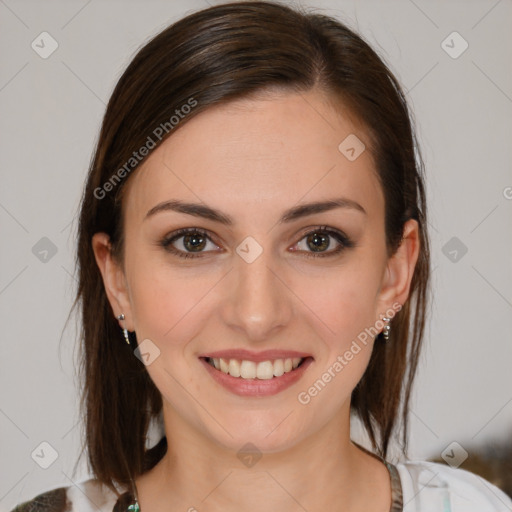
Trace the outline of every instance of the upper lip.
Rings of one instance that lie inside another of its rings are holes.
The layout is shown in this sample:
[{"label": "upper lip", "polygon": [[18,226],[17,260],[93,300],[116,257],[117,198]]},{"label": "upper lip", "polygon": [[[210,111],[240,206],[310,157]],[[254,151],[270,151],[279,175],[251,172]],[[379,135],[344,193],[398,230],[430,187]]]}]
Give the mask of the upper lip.
[{"label": "upper lip", "polygon": [[255,352],[244,349],[234,349],[230,350],[223,350],[206,353],[199,356],[205,358],[217,358],[243,360],[247,360],[257,362],[280,359],[313,357],[311,355],[303,352],[284,350],[267,350],[259,352]]}]

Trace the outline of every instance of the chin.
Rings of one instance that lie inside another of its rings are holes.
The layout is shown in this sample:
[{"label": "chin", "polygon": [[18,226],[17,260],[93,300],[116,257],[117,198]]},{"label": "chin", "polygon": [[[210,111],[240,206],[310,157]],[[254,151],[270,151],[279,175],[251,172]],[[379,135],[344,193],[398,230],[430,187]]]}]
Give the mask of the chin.
[{"label": "chin", "polygon": [[210,431],[210,435],[220,445],[237,453],[249,444],[254,446],[257,451],[264,453],[273,453],[285,451],[293,447],[301,441],[303,434],[297,428],[295,415],[292,411],[275,413],[256,411],[251,412],[243,411],[238,418],[225,418],[221,423],[229,433],[220,428],[215,428],[215,432]]}]

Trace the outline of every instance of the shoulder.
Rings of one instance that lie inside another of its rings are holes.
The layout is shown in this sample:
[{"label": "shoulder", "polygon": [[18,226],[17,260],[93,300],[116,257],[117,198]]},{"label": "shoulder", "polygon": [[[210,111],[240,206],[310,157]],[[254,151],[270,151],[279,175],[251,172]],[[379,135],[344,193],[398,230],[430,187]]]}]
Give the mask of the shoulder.
[{"label": "shoulder", "polygon": [[118,496],[111,490],[97,480],[92,479],[70,486],[64,486],[44,492],[31,499],[16,506],[11,512],[112,512],[113,508],[118,500]]},{"label": "shoulder", "polygon": [[396,464],[402,485],[404,512],[438,510],[453,512],[512,512],[512,501],[510,497],[497,487],[478,475],[459,468],[455,468],[439,463],[427,461],[407,461]]}]

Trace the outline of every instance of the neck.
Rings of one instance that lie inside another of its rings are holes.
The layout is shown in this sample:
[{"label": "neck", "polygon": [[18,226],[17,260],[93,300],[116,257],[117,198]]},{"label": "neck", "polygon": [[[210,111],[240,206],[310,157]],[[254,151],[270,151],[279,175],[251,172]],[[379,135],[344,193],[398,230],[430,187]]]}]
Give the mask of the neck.
[{"label": "neck", "polygon": [[136,482],[141,510],[162,511],[186,510],[191,512],[202,510],[215,511],[239,510],[242,502],[244,511],[253,512],[264,510],[270,512],[292,510],[313,512],[327,510],[357,511],[366,509],[388,511],[391,498],[389,476],[385,467],[380,461],[356,447],[350,440],[349,410],[337,416],[320,430],[287,449],[271,453],[242,454],[220,445],[188,425],[184,425],[181,418],[164,410],[165,426],[168,443],[167,452],[159,463],[149,472],[141,476]]}]

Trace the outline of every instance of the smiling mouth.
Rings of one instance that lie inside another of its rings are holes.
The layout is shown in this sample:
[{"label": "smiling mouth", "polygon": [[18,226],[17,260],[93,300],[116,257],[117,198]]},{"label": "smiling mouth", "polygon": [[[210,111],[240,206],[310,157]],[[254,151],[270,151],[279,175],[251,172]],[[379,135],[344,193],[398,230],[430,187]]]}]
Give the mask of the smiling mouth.
[{"label": "smiling mouth", "polygon": [[236,378],[245,379],[252,379],[269,380],[294,371],[302,365],[308,359],[312,357],[276,359],[257,362],[246,360],[215,358],[207,357],[203,359],[218,371]]}]

